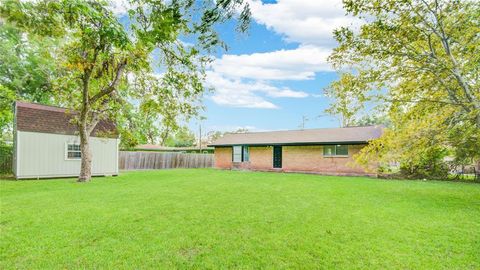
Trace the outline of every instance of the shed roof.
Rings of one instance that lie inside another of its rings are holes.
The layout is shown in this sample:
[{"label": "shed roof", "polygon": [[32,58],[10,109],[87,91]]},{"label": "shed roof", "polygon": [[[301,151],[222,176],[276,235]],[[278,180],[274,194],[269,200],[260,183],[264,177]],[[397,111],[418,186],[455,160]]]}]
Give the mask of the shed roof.
[{"label": "shed roof", "polygon": [[[78,129],[76,125],[72,124],[72,120],[77,114],[77,112],[64,108],[33,103],[29,103],[17,101],[15,104],[16,108],[16,129],[20,131],[48,133],[70,135],[78,135]],[[116,126],[112,121],[101,120],[94,129],[91,136],[104,137],[118,137]]]},{"label": "shed roof", "polygon": [[366,143],[370,140],[378,138],[381,136],[383,130],[383,126],[365,126],[361,127],[329,128],[279,131],[263,132],[239,133],[229,133],[208,146],[252,145],[288,145],[343,144],[361,144]]}]

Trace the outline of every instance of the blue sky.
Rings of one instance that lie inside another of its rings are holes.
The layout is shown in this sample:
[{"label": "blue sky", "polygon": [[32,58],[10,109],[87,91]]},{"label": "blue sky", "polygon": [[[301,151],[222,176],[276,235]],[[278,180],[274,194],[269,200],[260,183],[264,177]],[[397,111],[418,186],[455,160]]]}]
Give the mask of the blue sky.
[{"label": "blue sky", "polygon": [[[357,22],[353,19],[345,16],[340,1],[306,0],[287,0],[269,1],[249,0],[252,13],[252,24],[247,34],[235,33],[235,22],[219,25],[218,30],[222,38],[229,46],[228,51],[219,53],[212,67],[207,73],[207,83],[216,88],[216,92],[206,95],[204,100],[206,120],[202,120],[202,127],[207,132],[213,130],[232,131],[241,127],[254,131],[296,129],[300,127],[303,115],[308,118],[304,128],[339,127],[339,121],[334,117],[326,115],[324,111],[331,101],[323,95],[323,89],[338,77],[325,60],[336,45],[331,32],[339,26],[354,26]],[[198,129],[198,121],[193,121],[189,124],[192,129]]]},{"label": "blue sky", "polygon": [[[252,15],[252,22],[248,33],[242,34],[235,31],[236,23],[232,21],[218,26],[218,31],[228,46],[228,51],[217,52],[216,59],[207,72],[207,85],[215,88],[215,92],[206,94],[203,103],[206,109],[202,114],[206,119],[201,122],[204,131],[233,131],[239,128],[246,128],[252,131],[298,129],[304,116],[308,118],[305,128],[338,127],[340,122],[334,117],[326,115],[324,111],[331,101],[323,95],[323,89],[338,77],[326,60],[328,56],[336,45],[332,31],[341,26],[358,26],[358,21],[346,16],[340,0],[244,0],[250,4]],[[188,124],[192,130],[198,130],[198,120],[193,120]]]}]

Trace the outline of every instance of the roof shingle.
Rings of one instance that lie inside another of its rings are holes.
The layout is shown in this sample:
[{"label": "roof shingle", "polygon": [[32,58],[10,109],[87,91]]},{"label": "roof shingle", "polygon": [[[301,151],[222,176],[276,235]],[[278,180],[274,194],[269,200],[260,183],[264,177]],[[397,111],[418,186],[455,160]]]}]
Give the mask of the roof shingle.
[{"label": "roof shingle", "polygon": [[[78,135],[78,128],[72,123],[72,119],[76,116],[77,112],[58,107],[17,101],[15,104],[16,108],[16,129],[20,131],[47,133],[70,135]],[[91,136],[104,137],[118,137],[116,126],[112,121],[101,120],[94,129]]]},{"label": "roof shingle", "polygon": [[208,146],[220,146],[243,145],[291,145],[314,144],[341,144],[349,143],[354,144],[365,143],[373,139],[379,138],[382,134],[383,128],[382,126],[367,126],[363,127],[329,128],[315,129],[295,130],[264,132],[240,133],[229,133]]}]

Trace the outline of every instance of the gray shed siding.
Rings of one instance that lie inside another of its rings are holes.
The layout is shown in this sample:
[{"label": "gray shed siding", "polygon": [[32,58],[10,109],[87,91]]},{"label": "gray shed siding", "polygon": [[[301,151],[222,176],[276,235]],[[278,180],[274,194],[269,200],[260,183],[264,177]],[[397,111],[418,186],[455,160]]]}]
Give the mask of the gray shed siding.
[{"label": "gray shed siding", "polygon": [[[68,135],[32,132],[17,131],[16,136],[15,147],[16,159],[14,171],[17,178],[45,178],[58,177],[79,176],[81,160],[72,160],[66,159],[66,147],[67,143],[79,143],[79,137],[74,135]],[[92,153],[92,175],[118,175],[118,146],[119,140],[116,138],[108,138],[90,137],[90,145]]]}]

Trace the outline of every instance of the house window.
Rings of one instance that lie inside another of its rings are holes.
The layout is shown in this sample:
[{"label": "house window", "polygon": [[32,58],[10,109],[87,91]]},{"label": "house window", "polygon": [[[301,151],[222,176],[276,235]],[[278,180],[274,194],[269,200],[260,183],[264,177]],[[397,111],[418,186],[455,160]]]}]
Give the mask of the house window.
[{"label": "house window", "polygon": [[80,144],[72,143],[68,143],[67,146],[67,151],[66,158],[69,159],[81,159],[81,155]]},{"label": "house window", "polygon": [[336,145],[336,155],[339,156],[348,156],[348,145]]},{"label": "house window", "polygon": [[348,145],[325,145],[323,148],[323,155],[327,157],[338,156],[348,156]]},{"label": "house window", "polygon": [[233,162],[241,162],[242,160],[242,146],[233,146]]},{"label": "house window", "polygon": [[323,149],[323,155],[326,156],[334,156],[335,154],[335,146],[332,146],[328,145],[330,146],[324,146]]},{"label": "house window", "polygon": [[244,161],[249,161],[249,148],[250,147],[246,146],[241,147],[243,148],[243,161],[246,162]]},{"label": "house window", "polygon": [[247,146],[233,146],[233,158],[232,156],[233,162],[242,162],[249,161],[249,147]]}]

